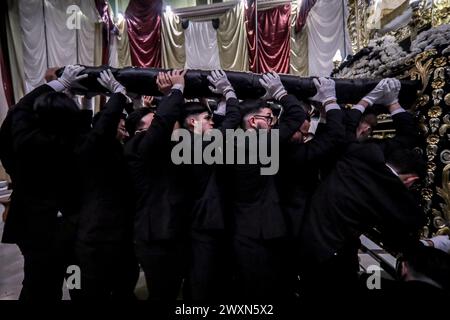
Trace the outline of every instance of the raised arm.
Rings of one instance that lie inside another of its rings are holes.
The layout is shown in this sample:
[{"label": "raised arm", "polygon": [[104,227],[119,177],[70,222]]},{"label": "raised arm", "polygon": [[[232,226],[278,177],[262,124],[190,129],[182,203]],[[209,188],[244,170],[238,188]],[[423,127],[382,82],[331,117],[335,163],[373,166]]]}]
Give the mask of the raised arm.
[{"label": "raised arm", "polygon": [[212,92],[217,94],[221,94],[226,101],[225,112],[222,110],[218,110],[219,114],[226,116],[218,128],[224,134],[226,129],[234,129],[239,126],[241,120],[241,116],[239,108],[239,102],[236,96],[234,89],[228,79],[225,73],[221,70],[214,70],[207,78],[212,85],[208,87]]},{"label": "raised arm", "polygon": [[184,77],[186,73],[186,70],[174,70],[168,73],[168,78],[172,85],[171,89],[167,96],[164,97],[160,104],[153,120],[138,148],[138,153],[145,158],[150,158],[154,148],[166,145],[170,143],[171,136],[174,126],[180,115],[181,107],[184,102],[183,94],[185,82]]}]

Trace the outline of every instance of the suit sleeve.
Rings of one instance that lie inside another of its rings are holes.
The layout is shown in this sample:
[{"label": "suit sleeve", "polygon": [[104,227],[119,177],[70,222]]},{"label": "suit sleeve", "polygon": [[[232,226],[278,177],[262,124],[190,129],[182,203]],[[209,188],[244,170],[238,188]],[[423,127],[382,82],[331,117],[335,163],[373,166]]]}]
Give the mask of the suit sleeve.
[{"label": "suit sleeve", "polygon": [[362,112],[356,109],[349,109],[351,110],[346,110],[344,111],[343,122],[344,122],[346,138],[350,140],[352,140],[356,139],[356,131],[360,121],[361,121],[362,116]]},{"label": "suit sleeve", "polygon": [[324,127],[322,132],[309,142],[302,144],[291,146],[291,151],[288,153],[292,161],[301,164],[307,162],[321,160],[334,150],[336,146],[343,143],[345,140],[345,129],[343,123],[343,114],[341,110],[335,109],[327,112],[327,122],[322,126]]},{"label": "suit sleeve", "polygon": [[85,150],[99,150],[106,142],[115,140],[117,133],[117,128],[120,121],[123,110],[126,103],[126,98],[123,94],[119,93],[114,93],[105,105],[104,108],[100,113],[99,118],[92,129],[89,133],[87,138],[83,145]]},{"label": "suit sleeve", "polygon": [[414,118],[412,114],[408,112],[401,112],[392,116],[394,127],[396,131],[395,138],[387,139],[381,142],[381,146],[386,156],[392,152],[397,149],[411,149],[417,146],[418,140],[418,129],[415,123]]},{"label": "suit sleeve", "polygon": [[229,98],[226,103],[226,113],[225,117],[218,128],[223,134],[225,134],[225,130],[228,129],[234,129],[238,127],[240,123],[241,119],[241,116],[238,99],[234,98]]},{"label": "suit sleeve", "polygon": [[306,118],[306,113],[301,106],[301,104],[295,96],[291,95],[286,95],[279,101],[283,107],[283,112],[280,119],[279,128],[280,143],[283,144],[289,141],[292,136],[299,128]]},{"label": "suit sleeve", "polygon": [[144,137],[140,143],[138,149],[138,153],[145,158],[150,158],[152,153],[153,148],[165,145],[169,143],[174,126],[180,115],[180,108],[184,102],[183,93],[179,90],[173,89],[169,95],[163,98],[154,117],[154,118]]}]

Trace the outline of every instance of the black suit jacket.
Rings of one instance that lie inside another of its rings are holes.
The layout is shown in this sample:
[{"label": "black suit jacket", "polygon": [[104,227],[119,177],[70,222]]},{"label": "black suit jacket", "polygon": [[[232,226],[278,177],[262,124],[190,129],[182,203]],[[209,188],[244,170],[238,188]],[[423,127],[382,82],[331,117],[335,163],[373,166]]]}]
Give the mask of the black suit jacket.
[{"label": "black suit jacket", "polygon": [[117,242],[131,240],[132,234],[134,211],[134,200],[131,180],[125,158],[122,144],[116,138],[118,125],[126,103],[126,97],[119,93],[111,96],[100,114],[98,119],[78,150],[82,184],[80,216],[78,231],[78,239],[87,242]]},{"label": "black suit jacket", "polygon": [[28,243],[32,244],[49,243],[54,241],[57,224],[57,213],[61,212],[66,219],[77,214],[79,203],[79,178],[76,165],[74,149],[78,141],[68,141],[55,134],[50,134],[41,130],[38,123],[33,110],[34,101],[43,94],[54,91],[49,85],[42,85],[23,97],[14,108],[11,118],[10,135],[12,143],[9,147],[6,157],[15,161],[7,167],[13,180],[14,190],[12,195],[10,211],[4,227],[3,242],[12,243]]},{"label": "black suit jacket", "polygon": [[[227,185],[228,209],[231,214],[232,231],[234,234],[241,235],[256,239],[270,239],[280,237],[288,236],[288,222],[282,211],[276,183],[275,175],[261,175],[260,169],[264,166],[260,163],[254,164],[235,164],[227,168]],[[287,143],[294,132],[298,129],[305,118],[305,114],[298,100],[292,95],[283,96],[281,103],[285,106],[279,127],[279,142],[281,146]],[[269,144],[269,151],[271,147]]]},{"label": "black suit jacket", "polygon": [[[225,215],[224,200],[224,192],[225,194],[224,182],[227,177],[223,166],[219,164],[196,164],[192,161],[192,165],[181,165],[184,171],[183,175],[189,183],[186,187],[186,195],[192,209],[191,213],[193,230],[224,230],[228,223]],[[238,127],[241,120],[241,116],[239,106],[239,100],[232,98],[227,100],[226,115],[215,128],[221,131],[223,142],[225,142],[226,134],[226,129],[234,129]],[[225,161],[226,157],[225,150],[223,145],[219,152],[219,156]],[[208,140],[202,143],[202,150],[212,145]],[[191,146],[194,146],[194,139],[195,135],[191,134]]]},{"label": "black suit jacket", "polygon": [[301,233],[301,251],[307,260],[313,262],[320,262],[329,258],[335,253],[356,245],[359,241],[359,235],[373,228],[378,230],[385,244],[397,251],[401,251],[410,243],[416,243],[419,230],[426,220],[414,197],[395,174],[385,164],[385,160],[382,148],[375,143],[359,143],[355,142],[350,144],[334,169],[318,188],[312,199],[311,207],[305,218]]},{"label": "black suit jacket", "polygon": [[178,90],[172,90],[170,94],[162,100],[157,112],[148,130],[134,136],[125,146],[125,154],[128,164],[136,196],[135,220],[134,225],[135,239],[139,241],[174,239],[184,235],[189,221],[189,212],[183,186],[184,181],[181,170],[172,163],[171,156],[172,143],[171,136],[174,125],[180,115],[180,109],[184,102],[183,94]]},{"label": "black suit jacket", "polygon": [[343,124],[343,115],[341,110],[331,110],[327,112],[327,123],[323,126],[321,134],[306,143],[298,144],[290,143],[284,146],[281,150],[281,161],[277,184],[280,195],[280,203],[285,215],[289,222],[290,234],[295,237],[298,235],[306,209],[314,191],[318,184],[319,164],[321,162],[329,161],[329,157],[337,147],[341,146],[344,142],[345,130]]}]

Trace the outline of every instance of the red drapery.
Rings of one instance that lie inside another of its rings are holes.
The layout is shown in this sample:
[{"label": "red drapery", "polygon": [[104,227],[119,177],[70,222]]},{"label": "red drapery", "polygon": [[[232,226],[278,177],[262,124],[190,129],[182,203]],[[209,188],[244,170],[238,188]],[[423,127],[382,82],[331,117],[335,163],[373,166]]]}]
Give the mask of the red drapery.
[{"label": "red drapery", "polygon": [[107,65],[109,64],[109,55],[110,33],[114,26],[113,23],[112,18],[110,14],[108,2],[105,0],[95,0],[96,6],[102,21],[102,64]]},{"label": "red drapery", "polygon": [[298,14],[295,27],[295,30],[297,33],[300,32],[306,23],[307,18],[310,11],[317,1],[318,0],[302,0],[300,6],[298,10]]},{"label": "red drapery", "polygon": [[2,12],[0,15],[0,34],[2,35],[0,38],[0,68],[3,82],[2,85],[7,101],[9,107],[15,103],[11,78],[11,72],[9,64],[9,60],[7,43],[6,34],[6,25],[8,10],[7,5],[7,1],[0,3],[0,11]]},{"label": "red drapery", "polygon": [[134,66],[149,67],[161,67],[161,22],[162,0],[131,0],[126,10],[125,17],[127,24],[129,38],[131,59]]},{"label": "red drapery", "polygon": [[246,17],[247,39],[249,51],[249,67],[251,71],[260,73],[273,71],[280,73],[289,73],[290,37],[289,18],[290,20],[291,5],[289,4],[262,11],[258,11],[258,31],[256,40],[255,27],[255,5],[253,1],[246,7]]}]

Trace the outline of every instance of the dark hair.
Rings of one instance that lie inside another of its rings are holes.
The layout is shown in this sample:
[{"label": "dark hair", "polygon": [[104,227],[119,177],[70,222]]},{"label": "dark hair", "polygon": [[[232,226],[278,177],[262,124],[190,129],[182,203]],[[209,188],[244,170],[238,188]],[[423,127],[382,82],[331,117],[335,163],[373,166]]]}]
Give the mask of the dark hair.
[{"label": "dark hair", "polygon": [[[102,110],[98,112],[93,116],[92,122],[92,126],[94,127],[100,118],[103,112],[103,110]],[[125,121],[127,120],[127,116],[126,114],[122,112],[120,116],[121,121],[122,120],[126,120]]]},{"label": "dark hair", "polygon": [[255,99],[257,100],[251,99],[247,99],[249,100],[244,100],[240,105],[241,109],[241,113],[242,117],[245,117],[246,115],[259,112],[261,109],[266,108],[271,108],[264,100],[260,99]]},{"label": "dark hair", "polygon": [[364,122],[368,123],[373,129],[377,124],[377,115],[373,107],[367,107],[361,117],[360,122],[360,123]]},{"label": "dark hair", "polygon": [[399,174],[416,174],[420,179],[424,179],[426,175],[427,167],[426,162],[420,154],[412,150],[404,149],[398,149],[389,154],[386,160],[386,164],[387,163],[395,168]]},{"label": "dark hair", "polygon": [[80,110],[74,101],[65,94],[60,92],[49,92],[37,98],[33,106],[40,128],[49,133],[73,134],[78,132],[80,122]]},{"label": "dark hair", "polygon": [[439,284],[445,289],[450,289],[450,255],[438,249],[431,247],[429,247],[419,244],[411,248],[401,256],[400,261],[405,261],[414,272],[422,274],[430,278]]},{"label": "dark hair", "polygon": [[150,113],[155,113],[155,112],[154,108],[145,107],[136,110],[129,114],[130,115],[126,118],[125,127],[130,137],[134,136],[136,130],[140,122],[143,117]]},{"label": "dark hair", "polygon": [[206,106],[203,104],[199,102],[188,102],[183,105],[181,115],[180,122],[183,123],[186,118],[191,115],[202,114],[200,113],[206,112],[210,113],[210,109]]}]

